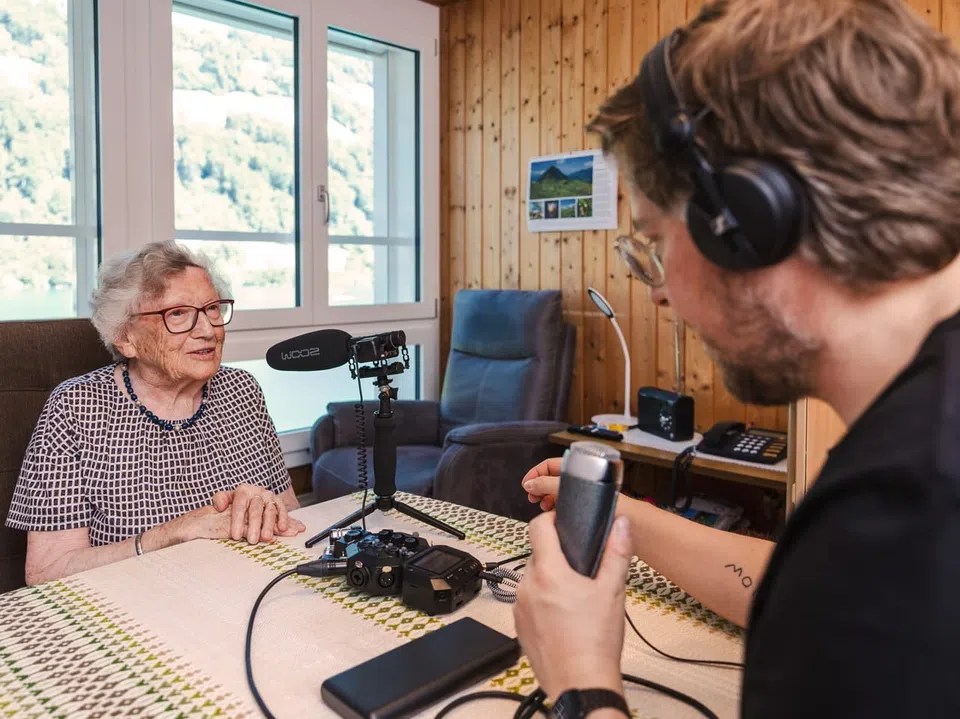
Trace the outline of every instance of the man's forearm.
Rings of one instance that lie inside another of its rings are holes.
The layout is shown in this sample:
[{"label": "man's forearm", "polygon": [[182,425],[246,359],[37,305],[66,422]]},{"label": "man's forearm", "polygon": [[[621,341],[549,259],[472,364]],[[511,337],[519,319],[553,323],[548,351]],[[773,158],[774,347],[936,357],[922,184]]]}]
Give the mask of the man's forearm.
[{"label": "man's forearm", "polygon": [[772,542],[707,527],[644,502],[632,500],[625,502],[621,501],[622,509],[630,518],[635,552],[640,558],[718,614],[741,626],[746,625],[753,594],[761,579],[774,546]]}]

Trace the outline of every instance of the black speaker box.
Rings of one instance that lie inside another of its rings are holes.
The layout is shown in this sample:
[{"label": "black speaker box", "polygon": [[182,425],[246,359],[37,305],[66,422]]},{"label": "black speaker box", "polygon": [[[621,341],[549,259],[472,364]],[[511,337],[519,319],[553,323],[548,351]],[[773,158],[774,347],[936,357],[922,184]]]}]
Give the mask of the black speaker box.
[{"label": "black speaker box", "polygon": [[686,441],[693,438],[694,430],[694,401],[692,397],[650,386],[639,388],[637,398],[637,427],[642,430],[671,441]]}]

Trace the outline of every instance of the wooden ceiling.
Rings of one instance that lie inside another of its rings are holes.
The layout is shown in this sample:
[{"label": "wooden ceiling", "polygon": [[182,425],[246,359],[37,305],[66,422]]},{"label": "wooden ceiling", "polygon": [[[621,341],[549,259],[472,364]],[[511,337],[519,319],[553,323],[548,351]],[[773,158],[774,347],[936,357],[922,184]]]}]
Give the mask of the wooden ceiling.
[{"label": "wooden ceiling", "polygon": [[423,1],[433,5],[442,7],[452,5],[461,0],[423,0]]}]

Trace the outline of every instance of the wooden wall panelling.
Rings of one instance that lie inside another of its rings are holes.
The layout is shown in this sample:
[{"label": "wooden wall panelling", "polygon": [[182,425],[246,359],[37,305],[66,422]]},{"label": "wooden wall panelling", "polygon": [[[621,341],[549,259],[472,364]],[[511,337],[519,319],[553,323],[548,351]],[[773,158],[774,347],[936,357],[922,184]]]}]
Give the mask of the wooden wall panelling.
[{"label": "wooden wall panelling", "polygon": [[942,9],[940,0],[908,0],[907,4],[910,6],[928,22],[933,27],[939,29],[942,27]]},{"label": "wooden wall panelling", "polygon": [[[658,355],[657,308],[650,300],[648,287],[637,278],[628,279],[629,295],[630,328],[628,338],[631,354],[631,404],[635,408],[635,390],[641,386],[657,385],[657,359]],[[615,61],[617,69],[616,75],[610,70],[611,79],[615,83],[614,88],[618,89],[635,79],[643,56],[655,45],[659,36],[657,0],[626,0],[630,31],[628,51]],[[628,195],[630,189],[620,177],[620,234],[634,235]],[[630,277],[622,261],[617,257],[617,276]],[[611,276],[610,281],[618,279]]]},{"label": "wooden wall panelling", "polygon": [[484,2],[470,2],[466,4],[465,49],[466,155],[465,261],[464,286],[468,288],[482,288],[483,242],[482,224],[483,220],[483,111],[483,53],[482,48]]},{"label": "wooden wall panelling", "polygon": [[482,276],[481,287],[495,289],[502,285],[500,254],[501,250],[501,165],[500,160],[501,104],[500,100],[501,86],[500,59],[502,42],[500,0],[489,0],[483,3],[482,60],[483,93],[482,108],[483,161],[482,172],[482,221],[481,230],[482,254]]},{"label": "wooden wall panelling", "polygon": [[440,110],[446,113],[446,158],[442,159],[448,167],[447,176],[448,205],[441,210],[447,215],[447,285],[446,289],[447,303],[441,302],[440,355],[442,373],[449,353],[453,299],[456,293],[465,286],[466,222],[465,212],[466,204],[465,126],[466,122],[465,99],[465,23],[466,9],[463,3],[442,9],[441,15],[447,18],[446,29],[446,55],[441,58],[441,72],[446,68],[447,104]]},{"label": "wooden wall panelling", "polygon": [[[614,248],[616,237],[630,232],[630,210],[621,178],[618,184],[618,228],[606,232],[606,263],[605,282],[599,287],[617,314],[618,322],[630,347],[631,361],[631,395],[640,382],[637,368],[648,364],[645,343],[635,345],[631,330],[636,322],[631,295],[632,282],[629,272]],[[635,72],[633,60],[632,5],[631,0],[607,0],[606,81],[601,101],[631,80]],[[605,320],[603,342],[607,381],[606,391],[598,392],[593,411],[631,414],[631,406],[623,407],[624,361],[619,340],[611,323]],[[593,138],[589,146],[599,146],[598,138]]]},{"label": "wooden wall panelling", "polygon": [[[555,154],[561,152],[562,117],[561,112],[562,8],[562,0],[541,0],[540,33],[540,153],[544,155]],[[560,289],[560,233],[549,233],[540,233],[540,289]]]},{"label": "wooden wall panelling", "polygon": [[[528,233],[526,187],[530,157],[598,146],[599,141],[583,130],[604,98],[635,78],[641,58],[661,36],[699,11],[701,0],[464,0],[442,9],[444,122],[443,259],[441,302],[441,357],[448,353],[452,298],[462,287],[562,288],[566,318],[578,326],[578,359],[568,419],[579,422],[598,412],[622,412],[623,373],[619,340],[610,323],[600,316],[584,293],[587,286],[595,285],[613,305],[631,351],[631,400],[638,385],[675,386],[673,311],[652,306],[646,286],[631,277],[612,247],[617,235],[631,232],[627,189],[621,181],[617,231],[576,233]],[[787,408],[747,408],[721,388],[719,375],[693,331],[687,332],[683,362],[687,389],[698,398],[697,423],[701,429],[718,419],[755,419],[765,425],[786,428]],[[957,17],[959,0],[915,0],[935,14]]]},{"label": "wooden wall panelling", "polygon": [[528,179],[530,158],[539,154],[540,146],[540,0],[520,0],[521,22],[520,47],[520,149],[519,194],[521,198],[520,239],[520,272],[519,285],[521,289],[531,290],[540,289],[540,237],[527,229],[527,205],[526,190]]},{"label": "wooden wall panelling", "polygon": [[[606,296],[607,232],[594,230],[583,232],[583,356],[583,420],[606,409],[609,401],[607,375],[615,366],[624,366],[618,348],[607,348],[606,335],[610,322],[585,294],[587,287],[594,287]],[[585,129],[607,94],[607,0],[586,0],[584,6],[583,63],[583,128],[582,148],[598,147],[597,138],[589,135]]]},{"label": "wooden wall panelling", "polygon": [[940,28],[945,35],[950,38],[955,45],[960,44],[960,0],[942,0],[940,15]]},{"label": "wooden wall panelling", "polygon": [[[561,114],[561,150],[565,152],[583,149],[584,67],[584,0],[563,0],[563,20],[561,36],[561,85],[562,89]],[[584,291],[583,231],[566,231],[561,234],[560,250],[561,256],[561,287],[566,320],[576,328],[576,356],[571,384],[568,414],[578,422],[584,422],[584,334],[583,313]]]},{"label": "wooden wall panelling", "polygon": [[501,88],[500,166],[501,182],[501,220],[500,247],[501,288],[518,289],[520,285],[520,240],[519,233],[520,221],[520,116],[519,111],[520,97],[521,37],[521,4],[515,0],[502,0],[501,11],[501,34],[503,38],[500,60]]}]

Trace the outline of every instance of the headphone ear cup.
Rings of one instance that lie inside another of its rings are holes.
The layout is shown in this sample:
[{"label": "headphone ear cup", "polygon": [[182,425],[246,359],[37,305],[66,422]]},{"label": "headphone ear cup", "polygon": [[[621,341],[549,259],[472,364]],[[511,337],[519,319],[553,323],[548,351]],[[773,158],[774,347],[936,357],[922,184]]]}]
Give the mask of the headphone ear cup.
[{"label": "headphone ear cup", "polygon": [[715,174],[717,188],[725,205],[737,222],[738,229],[720,236],[715,235],[711,228],[712,214],[701,190],[695,192],[687,207],[687,220],[690,234],[701,253],[710,261],[728,270],[750,270],[773,265],[787,258],[795,249],[801,238],[805,225],[805,195],[802,185],[789,169],[778,163],[755,159],[743,159],[725,166]]}]

